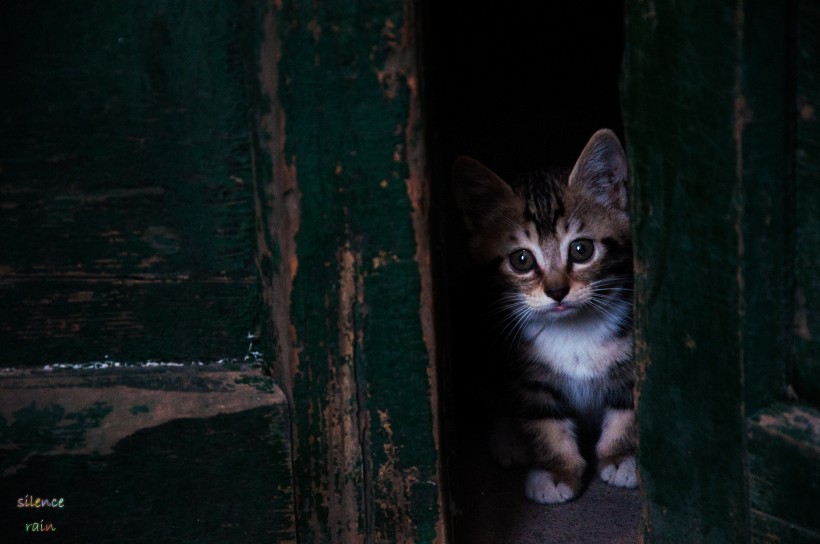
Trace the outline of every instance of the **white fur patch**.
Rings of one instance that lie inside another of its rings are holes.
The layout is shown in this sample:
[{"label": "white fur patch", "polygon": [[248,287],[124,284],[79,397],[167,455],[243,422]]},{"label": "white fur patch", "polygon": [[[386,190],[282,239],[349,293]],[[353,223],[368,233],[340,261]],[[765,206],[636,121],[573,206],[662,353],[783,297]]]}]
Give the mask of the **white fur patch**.
[{"label": "white fur patch", "polygon": [[561,482],[556,483],[552,473],[542,469],[530,469],[526,478],[525,489],[525,493],[528,498],[540,504],[553,504],[565,502],[574,498],[575,494],[569,486]]},{"label": "white fur patch", "polygon": [[628,456],[622,460],[619,464],[610,463],[601,467],[599,473],[602,480],[608,484],[616,487],[631,488],[637,487],[637,473],[636,460],[634,456]]},{"label": "white fur patch", "polygon": [[530,353],[536,360],[550,364],[557,371],[569,378],[585,380],[600,376],[610,364],[629,357],[631,353],[631,340],[627,338],[613,338],[613,333],[616,326],[611,320],[575,318],[571,316],[547,324],[541,323],[530,323],[527,332],[531,344]]}]

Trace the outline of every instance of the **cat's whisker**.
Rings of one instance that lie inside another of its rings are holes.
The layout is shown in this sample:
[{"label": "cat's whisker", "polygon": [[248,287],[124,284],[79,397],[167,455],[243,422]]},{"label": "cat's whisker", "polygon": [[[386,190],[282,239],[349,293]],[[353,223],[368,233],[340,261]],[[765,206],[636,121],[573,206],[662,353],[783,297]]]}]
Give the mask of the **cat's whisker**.
[{"label": "cat's whisker", "polygon": [[607,320],[614,321],[620,321],[623,310],[621,310],[622,306],[613,301],[596,297],[591,297],[586,301],[586,305],[605,317]]},{"label": "cat's whisker", "polygon": [[531,316],[531,312],[527,306],[522,304],[519,296],[513,295],[509,295],[502,298],[508,302],[496,305],[495,312],[503,315],[497,322],[499,329],[497,332],[494,344],[497,345],[506,339],[506,343],[514,345],[518,342],[523,334],[524,325],[528,322]]}]

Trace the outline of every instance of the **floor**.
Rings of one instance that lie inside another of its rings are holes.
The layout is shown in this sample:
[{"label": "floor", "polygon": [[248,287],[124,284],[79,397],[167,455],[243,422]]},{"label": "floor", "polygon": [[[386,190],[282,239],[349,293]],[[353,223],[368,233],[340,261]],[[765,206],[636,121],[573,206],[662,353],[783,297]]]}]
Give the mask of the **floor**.
[{"label": "floor", "polygon": [[560,505],[540,505],[527,500],[522,492],[526,469],[503,469],[492,462],[482,440],[474,436],[461,437],[462,444],[459,449],[458,494],[454,527],[456,544],[632,544],[638,542],[642,509],[639,491],[614,488],[595,478],[583,494],[572,502]]}]

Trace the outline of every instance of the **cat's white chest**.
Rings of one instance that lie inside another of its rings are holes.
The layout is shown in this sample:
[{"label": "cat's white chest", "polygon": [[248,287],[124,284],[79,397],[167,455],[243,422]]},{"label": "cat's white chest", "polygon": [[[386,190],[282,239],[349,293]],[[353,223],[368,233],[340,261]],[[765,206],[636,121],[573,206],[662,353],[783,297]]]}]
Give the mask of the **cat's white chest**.
[{"label": "cat's white chest", "polygon": [[612,364],[630,356],[631,342],[627,339],[613,338],[612,329],[606,322],[596,320],[582,323],[565,323],[559,322],[543,328],[532,334],[529,349],[531,357],[537,361],[550,366],[553,370],[566,377],[575,380],[587,380],[602,376]]}]

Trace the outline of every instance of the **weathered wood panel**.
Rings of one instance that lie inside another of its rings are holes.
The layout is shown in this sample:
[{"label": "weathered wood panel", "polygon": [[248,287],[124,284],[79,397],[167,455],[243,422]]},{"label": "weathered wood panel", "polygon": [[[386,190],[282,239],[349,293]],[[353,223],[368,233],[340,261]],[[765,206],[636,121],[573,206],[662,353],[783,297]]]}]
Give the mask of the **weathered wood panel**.
[{"label": "weathered wood panel", "polygon": [[742,320],[738,310],[743,294],[738,272],[741,261],[743,219],[738,200],[742,187],[737,138],[738,104],[742,97],[738,89],[739,32],[743,32],[742,8],[737,2],[708,0],[683,3],[666,1],[628,3],[624,93],[626,137],[634,185],[633,215],[636,253],[636,357],[640,379],[638,405],[640,479],[646,506],[645,539],[652,542],[742,542],[748,518],[744,465],[745,442],[742,406],[744,395],[742,372]]},{"label": "weathered wood panel", "polygon": [[[120,368],[113,370],[6,373],[0,377],[0,469],[0,499],[5,506],[0,512],[0,531],[7,542],[36,541],[28,524],[44,522],[55,529],[47,538],[69,543],[106,542],[230,542],[254,540],[280,543],[295,542],[290,462],[289,419],[284,393],[258,371],[189,366],[184,368]],[[18,500],[27,496],[65,499],[63,508],[17,508]]]},{"label": "weathered wood panel", "polygon": [[[812,312],[799,307],[804,302],[802,292],[816,283],[817,251],[810,248],[818,246],[816,227],[816,207],[812,205],[811,175],[806,173],[805,134],[798,109],[807,102],[800,90],[813,75],[806,73],[807,65],[818,51],[809,51],[800,43],[806,40],[801,29],[818,23],[797,10],[797,3],[743,2],[739,88],[743,101],[737,105],[736,135],[743,188],[740,201],[744,221],[740,276],[743,288],[740,310],[743,320],[744,347],[742,363],[746,398],[742,409],[748,416],[748,456],[746,460],[749,480],[751,539],[756,542],[806,542],[820,539],[815,512],[818,499],[820,429],[816,413],[806,405],[784,406],[776,401],[817,402],[819,389],[812,387],[812,356],[792,358],[797,317],[802,313],[806,328]],[[798,338],[797,354],[805,349]]]},{"label": "weathered wood panel", "polygon": [[[635,4],[629,15],[632,39],[627,57],[626,97],[628,129],[636,183],[636,227],[640,278],[637,291],[638,354],[643,372],[639,408],[642,480],[647,499],[647,540],[666,542],[810,542],[818,540],[818,416],[813,407],[820,401],[815,343],[818,252],[816,140],[817,7],[811,2],[745,0],[710,4],[709,10],[665,2]],[[676,408],[664,429],[657,416],[659,405]],[[697,494],[706,480],[721,487],[708,497]],[[689,332],[703,326],[711,331],[704,335]],[[664,310],[673,301],[674,314]],[[682,464],[681,451],[690,456]]]},{"label": "weathered wood panel", "polygon": [[736,37],[738,54],[735,96],[734,134],[739,190],[736,196],[740,226],[738,251],[739,263],[738,279],[740,292],[739,311],[741,318],[743,383],[745,390],[742,409],[748,416],[787,396],[787,368],[790,362],[793,312],[793,268],[783,263],[792,263],[794,256],[791,239],[793,207],[792,181],[793,133],[793,109],[789,103],[794,91],[790,83],[794,68],[792,60],[793,17],[783,4],[763,1],[747,1],[738,4]]},{"label": "weathered wood panel", "polygon": [[817,515],[817,507],[820,502],[820,413],[808,407],[776,405],[755,416],[750,423],[749,440],[750,502],[752,510],[752,541],[760,542],[820,541],[820,519]]},{"label": "weathered wood panel", "polygon": [[820,7],[816,2],[802,0],[798,2],[797,26],[797,138],[795,200],[796,205],[794,242],[795,246],[795,275],[796,285],[795,308],[795,363],[794,374],[795,388],[798,395],[820,404],[820,321],[820,213],[820,106]]},{"label": "weathered wood panel", "polygon": [[[2,363],[25,366],[49,363],[100,361],[105,359],[135,361],[156,358],[167,360],[185,360],[245,353],[250,343],[246,334],[257,326],[250,305],[259,290],[254,282],[223,281],[149,280],[134,278],[79,279],[55,278],[45,281],[34,278],[17,277],[0,279],[0,306],[5,314],[0,322],[0,344],[5,348],[0,357]],[[246,308],[237,308],[237,304],[245,304]],[[236,320],[226,324],[228,317]]]},{"label": "weathered wood panel", "polygon": [[[140,360],[160,353],[193,359],[241,355],[258,306],[253,261],[253,193],[240,42],[242,35],[239,4],[225,1],[120,2],[111,4],[74,0],[66,2],[3,2],[0,11],[0,100],[4,104],[0,125],[0,287],[3,291],[0,321],[3,332],[0,364],[40,364],[66,358],[78,361],[112,356]],[[120,326],[99,335],[89,321],[105,316]],[[60,322],[66,331],[75,330],[77,336],[54,333],[49,322]],[[181,307],[191,316],[204,315],[207,319],[179,317]],[[180,293],[164,301],[172,284]],[[141,287],[126,294],[122,284]],[[184,306],[170,308],[185,294]],[[168,328],[152,326],[153,321],[169,323]]]},{"label": "weathered wood panel", "polygon": [[427,190],[423,179],[412,3],[393,0],[318,4],[301,1],[270,2],[259,56],[260,124],[256,132],[258,223],[263,235],[259,261],[275,344],[275,371],[291,401],[294,427],[294,470],[298,533],[302,542],[439,542],[443,536],[434,411],[436,402],[426,222]]}]

